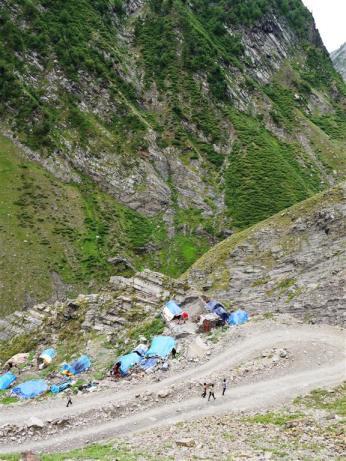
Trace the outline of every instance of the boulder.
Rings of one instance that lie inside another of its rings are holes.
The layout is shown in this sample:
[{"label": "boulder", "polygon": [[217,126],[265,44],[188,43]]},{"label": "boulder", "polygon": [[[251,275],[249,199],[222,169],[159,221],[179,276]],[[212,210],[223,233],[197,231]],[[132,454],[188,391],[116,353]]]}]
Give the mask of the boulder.
[{"label": "boulder", "polygon": [[40,419],[34,416],[30,418],[27,424],[28,428],[36,429],[40,429],[44,428],[45,425],[43,421]]},{"label": "boulder", "polygon": [[186,447],[195,447],[196,445],[196,443],[194,439],[190,438],[183,438],[175,441],[177,446]]}]

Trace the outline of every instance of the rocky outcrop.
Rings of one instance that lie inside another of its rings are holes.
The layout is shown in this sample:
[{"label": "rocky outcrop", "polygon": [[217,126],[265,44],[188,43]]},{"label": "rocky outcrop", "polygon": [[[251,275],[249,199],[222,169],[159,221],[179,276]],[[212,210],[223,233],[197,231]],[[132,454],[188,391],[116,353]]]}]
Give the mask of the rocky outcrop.
[{"label": "rocky outcrop", "polygon": [[339,49],[331,53],[331,57],[333,64],[335,68],[342,76],[345,81],[346,81],[346,43],[342,44]]},{"label": "rocky outcrop", "polygon": [[32,332],[43,330],[52,334],[60,332],[69,327],[70,322],[78,322],[81,332],[95,332],[107,335],[117,334],[120,330],[130,326],[134,321],[144,321],[153,318],[160,310],[164,302],[172,296],[179,301],[184,301],[187,290],[186,283],[174,280],[159,273],[145,270],[129,278],[117,276],[111,278],[108,285],[99,294],[79,295],[76,299],[63,302],[47,303],[39,304],[26,311],[20,311],[0,321],[0,340],[7,340],[13,337]]},{"label": "rocky outcrop", "polygon": [[223,301],[230,306],[244,308],[251,313],[282,312],[289,312],[307,321],[345,325],[346,285],[346,183],[342,183],[334,189],[291,208],[241,233],[234,235],[211,250],[197,262],[185,276],[188,281],[210,295]]}]

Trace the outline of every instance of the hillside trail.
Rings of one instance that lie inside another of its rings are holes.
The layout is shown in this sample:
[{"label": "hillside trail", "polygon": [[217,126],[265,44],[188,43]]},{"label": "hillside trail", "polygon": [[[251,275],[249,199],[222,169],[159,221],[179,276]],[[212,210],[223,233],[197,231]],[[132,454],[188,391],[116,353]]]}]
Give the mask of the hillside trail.
[{"label": "hillside trail", "polygon": [[0,453],[8,453],[26,450],[45,451],[59,451],[83,446],[87,443],[149,429],[154,427],[197,418],[208,415],[219,415],[224,413],[251,410],[263,410],[289,401],[296,396],[306,393],[315,388],[337,385],[346,379],[346,339],[344,331],[338,328],[323,325],[313,326],[298,324],[293,326],[289,325],[280,325],[270,328],[255,324],[238,342],[201,365],[184,371],[159,382],[135,385],[125,392],[116,392],[112,389],[91,394],[75,399],[73,408],[66,408],[62,399],[53,399],[41,402],[34,402],[18,407],[0,408],[0,424],[22,424],[31,417],[35,416],[45,421],[66,417],[77,416],[92,410],[133,398],[143,392],[158,392],[176,383],[180,383],[191,379],[203,381],[208,375],[238,366],[269,347],[278,346],[283,347],[293,345],[303,352],[304,345],[316,343],[323,354],[324,348],[333,347],[336,353],[323,364],[319,365],[307,359],[303,368],[287,370],[285,376],[273,376],[269,379],[257,378],[256,382],[231,387],[224,398],[219,398],[214,402],[210,402],[194,397],[182,401],[164,404],[150,409],[139,409],[135,414],[106,421],[97,419],[85,427],[77,426],[67,432],[62,432],[46,439],[35,440],[31,439],[18,446],[13,446],[0,442]]}]

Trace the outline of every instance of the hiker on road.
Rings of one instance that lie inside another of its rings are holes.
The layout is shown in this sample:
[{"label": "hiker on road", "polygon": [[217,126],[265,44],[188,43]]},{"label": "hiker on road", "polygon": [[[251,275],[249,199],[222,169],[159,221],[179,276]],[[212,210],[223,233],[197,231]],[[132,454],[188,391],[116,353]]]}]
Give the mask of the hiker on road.
[{"label": "hiker on road", "polygon": [[215,399],[214,388],[214,384],[211,384],[210,386],[209,393],[208,402],[212,396],[215,401],[216,397]]},{"label": "hiker on road", "polygon": [[204,383],[203,386],[203,392],[201,396],[203,398],[205,398],[207,393],[208,387],[207,383]]},{"label": "hiker on road", "polygon": [[67,402],[66,407],[68,407],[73,404],[72,399],[72,392],[69,390],[67,393]]},{"label": "hiker on road", "polygon": [[226,378],[224,378],[222,384],[222,390],[223,388],[222,392],[222,396],[226,395],[225,394],[225,392],[227,388],[227,383]]}]

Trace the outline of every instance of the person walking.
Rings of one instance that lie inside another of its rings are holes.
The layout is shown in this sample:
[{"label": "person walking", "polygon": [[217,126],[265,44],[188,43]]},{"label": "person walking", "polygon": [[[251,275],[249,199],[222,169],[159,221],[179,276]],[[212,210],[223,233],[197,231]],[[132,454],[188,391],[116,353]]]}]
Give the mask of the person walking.
[{"label": "person walking", "polygon": [[203,398],[205,398],[207,393],[208,387],[207,383],[204,383],[203,386],[203,392],[201,396]]},{"label": "person walking", "polygon": [[222,384],[222,390],[223,388],[222,392],[222,396],[224,396],[227,388],[227,383],[226,378],[224,378]]},{"label": "person walking", "polygon": [[66,407],[68,407],[73,404],[72,399],[72,393],[69,389],[67,392],[67,402]]},{"label": "person walking", "polygon": [[214,385],[213,382],[210,386],[209,393],[208,402],[212,396],[215,401],[216,397],[215,399],[214,389]]}]

